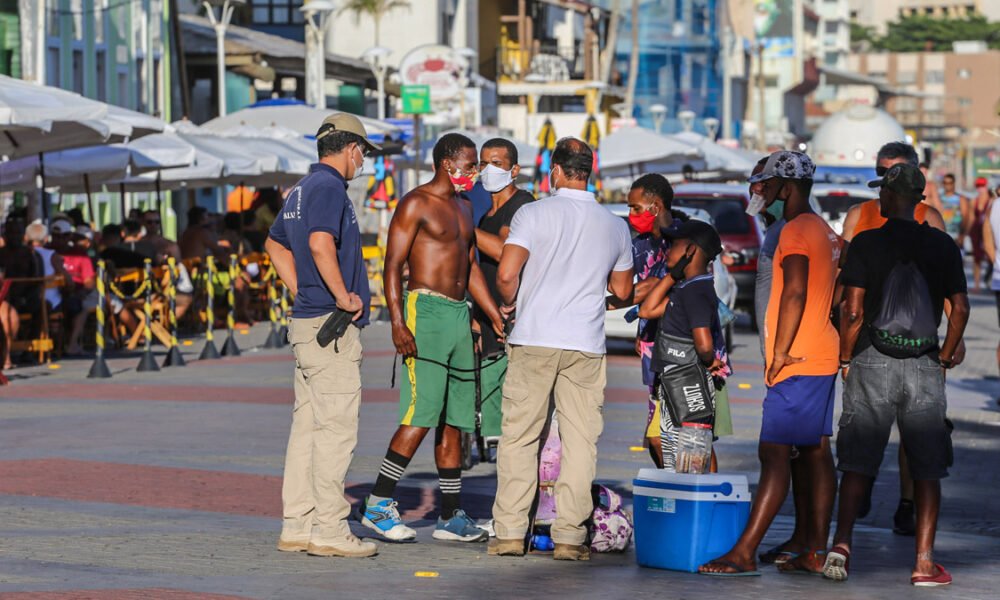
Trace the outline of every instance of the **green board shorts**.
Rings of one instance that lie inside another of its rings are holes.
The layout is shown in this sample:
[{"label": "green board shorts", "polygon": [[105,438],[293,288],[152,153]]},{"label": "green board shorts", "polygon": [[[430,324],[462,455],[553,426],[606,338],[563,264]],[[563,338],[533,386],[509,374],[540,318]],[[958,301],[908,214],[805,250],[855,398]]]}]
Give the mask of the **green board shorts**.
[{"label": "green board shorts", "polygon": [[400,399],[399,416],[402,425],[426,428],[432,428],[447,424],[469,432],[475,430],[475,358],[468,305],[465,301],[456,301],[435,293],[422,290],[412,290],[404,293],[404,306],[406,325],[414,336],[417,348],[417,358],[407,358],[404,362],[408,385],[402,386]]},{"label": "green board shorts", "polygon": [[497,437],[501,436],[502,415],[501,411],[502,399],[502,390],[507,368],[508,359],[505,353],[494,357],[483,358],[481,362],[480,391],[482,398],[481,411],[482,415],[481,434],[485,437]]}]

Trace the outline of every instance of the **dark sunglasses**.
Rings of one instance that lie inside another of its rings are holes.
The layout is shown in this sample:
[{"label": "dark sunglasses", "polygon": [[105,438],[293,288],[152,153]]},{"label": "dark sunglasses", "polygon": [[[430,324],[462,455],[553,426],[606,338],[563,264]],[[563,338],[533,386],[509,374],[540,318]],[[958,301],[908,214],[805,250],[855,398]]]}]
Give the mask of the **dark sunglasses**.
[{"label": "dark sunglasses", "polygon": [[162,221],[158,219],[156,220],[147,220],[143,222],[146,224],[153,224],[158,225],[162,223]]}]

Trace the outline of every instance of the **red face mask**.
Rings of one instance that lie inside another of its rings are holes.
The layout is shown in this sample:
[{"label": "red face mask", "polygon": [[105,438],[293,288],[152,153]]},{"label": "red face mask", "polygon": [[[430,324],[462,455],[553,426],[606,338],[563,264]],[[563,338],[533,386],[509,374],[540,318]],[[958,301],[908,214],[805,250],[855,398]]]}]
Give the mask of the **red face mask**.
[{"label": "red face mask", "polygon": [[472,175],[467,175],[460,170],[456,168],[454,172],[448,173],[451,181],[455,187],[456,192],[464,192],[469,191],[474,187],[475,183],[478,179],[478,172],[473,171]]},{"label": "red face mask", "polygon": [[634,230],[640,234],[647,234],[652,232],[656,218],[656,216],[648,210],[638,214],[630,214],[628,218],[629,223]]}]

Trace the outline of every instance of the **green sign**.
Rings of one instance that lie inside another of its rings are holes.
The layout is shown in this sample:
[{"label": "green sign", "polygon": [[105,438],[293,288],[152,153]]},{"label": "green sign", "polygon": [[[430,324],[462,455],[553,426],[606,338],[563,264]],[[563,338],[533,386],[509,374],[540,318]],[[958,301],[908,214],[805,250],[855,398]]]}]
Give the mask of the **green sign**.
[{"label": "green sign", "polygon": [[401,111],[406,114],[427,114],[432,112],[431,105],[430,85],[401,85],[403,110]]}]

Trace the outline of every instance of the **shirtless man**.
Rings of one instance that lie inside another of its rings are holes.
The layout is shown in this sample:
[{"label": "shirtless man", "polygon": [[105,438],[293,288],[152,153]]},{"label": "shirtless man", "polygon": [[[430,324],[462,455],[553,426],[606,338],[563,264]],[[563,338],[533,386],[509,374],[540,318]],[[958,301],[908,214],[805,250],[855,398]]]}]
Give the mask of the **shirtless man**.
[{"label": "shirtless man", "polygon": [[[441,513],[433,535],[435,539],[471,542],[485,541],[489,535],[472,521],[460,507],[461,475],[460,463],[461,431],[473,431],[475,418],[473,376],[475,361],[466,291],[485,313],[498,337],[503,335],[503,320],[475,260],[474,226],[470,207],[457,194],[472,188],[477,174],[477,158],[475,143],[460,134],[444,135],[433,150],[435,177],[428,183],[418,187],[402,198],[389,227],[385,271],[385,293],[390,313],[393,342],[398,353],[404,356],[407,385],[401,386],[400,425],[392,439],[371,495],[361,502],[361,522],[390,541],[413,541],[416,532],[402,523],[393,497],[398,481],[430,428],[435,428],[435,454],[442,499]],[[403,292],[402,279],[404,264],[410,268],[407,290]]]},{"label": "shirtless man", "polygon": [[181,261],[181,253],[178,244],[162,235],[162,221],[160,211],[148,210],[142,214],[142,224],[146,231],[144,239],[153,245],[156,251],[155,264],[165,264],[168,257],[172,257],[179,262]]},{"label": "shirtless man", "polygon": [[181,255],[185,259],[204,259],[207,254],[211,253],[219,260],[228,260],[228,249],[219,244],[218,236],[210,229],[207,211],[204,207],[194,206],[188,212],[188,225],[181,237],[179,243]]}]

